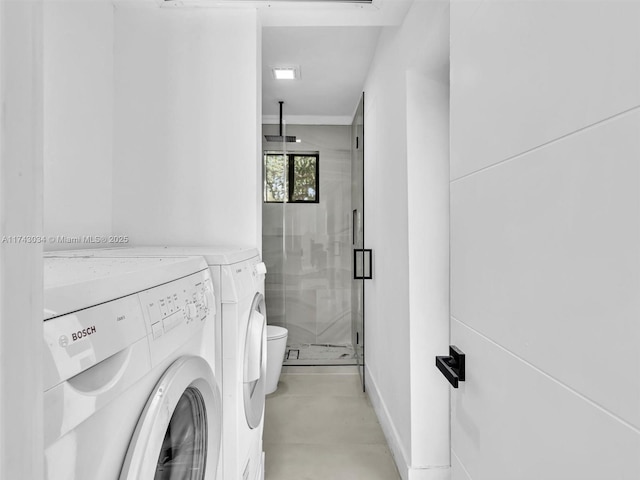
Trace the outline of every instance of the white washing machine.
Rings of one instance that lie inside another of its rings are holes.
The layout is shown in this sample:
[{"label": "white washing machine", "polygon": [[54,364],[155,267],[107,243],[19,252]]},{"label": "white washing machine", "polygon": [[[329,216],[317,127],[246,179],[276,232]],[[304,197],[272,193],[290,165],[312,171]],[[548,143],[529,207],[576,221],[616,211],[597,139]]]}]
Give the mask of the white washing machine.
[{"label": "white washing machine", "polygon": [[74,258],[45,256],[44,369],[45,479],[50,480],[127,480],[166,479],[215,480],[220,455],[221,437],[221,398],[212,362],[202,355],[202,337],[205,326],[212,322],[216,303],[209,268],[201,257],[166,258]]},{"label": "white washing machine", "polygon": [[81,257],[150,256],[160,256],[171,258],[193,255],[203,256],[209,266],[216,295],[217,315],[215,327],[215,350],[216,378],[222,379],[223,415],[223,436],[221,474],[221,480],[264,480],[264,462],[262,446],[266,372],[266,310],[264,300],[264,283],[266,268],[256,249],[246,249],[234,247],[135,247],[71,251],[62,254]]}]

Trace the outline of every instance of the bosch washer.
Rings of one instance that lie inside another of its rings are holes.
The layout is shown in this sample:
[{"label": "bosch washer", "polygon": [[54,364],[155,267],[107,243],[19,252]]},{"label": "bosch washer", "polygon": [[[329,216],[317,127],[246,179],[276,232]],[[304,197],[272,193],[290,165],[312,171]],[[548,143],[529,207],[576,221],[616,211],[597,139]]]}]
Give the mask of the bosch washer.
[{"label": "bosch washer", "polygon": [[203,329],[213,322],[216,304],[208,264],[200,257],[164,258],[79,258],[47,256],[44,260],[45,271],[44,354],[45,476],[46,480],[155,480],[166,479],[215,480],[220,457],[222,402],[211,359],[203,355]]}]

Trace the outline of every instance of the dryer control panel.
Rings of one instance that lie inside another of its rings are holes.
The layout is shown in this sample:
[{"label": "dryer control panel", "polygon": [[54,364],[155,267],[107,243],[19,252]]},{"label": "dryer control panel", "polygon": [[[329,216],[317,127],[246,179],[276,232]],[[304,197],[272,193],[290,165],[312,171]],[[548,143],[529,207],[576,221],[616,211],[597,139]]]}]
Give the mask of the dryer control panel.
[{"label": "dryer control panel", "polygon": [[209,315],[215,315],[216,304],[209,269],[200,272],[140,293],[140,299],[147,314],[147,325],[152,364],[156,365],[179,345],[200,331],[205,321]]},{"label": "dryer control panel", "polygon": [[234,264],[223,266],[221,270],[222,278],[221,285],[221,303],[237,303],[243,299],[243,296],[252,295],[257,291],[264,291],[264,282],[267,271],[266,266],[260,259],[261,258],[257,256],[248,260]]}]

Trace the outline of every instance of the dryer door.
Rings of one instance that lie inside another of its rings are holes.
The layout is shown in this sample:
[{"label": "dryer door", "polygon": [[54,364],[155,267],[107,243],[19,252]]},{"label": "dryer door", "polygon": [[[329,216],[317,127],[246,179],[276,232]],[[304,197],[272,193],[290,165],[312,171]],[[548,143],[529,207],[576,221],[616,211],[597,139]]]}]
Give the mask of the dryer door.
[{"label": "dryer door", "polygon": [[243,360],[243,389],[245,416],[248,425],[252,430],[260,424],[264,408],[265,402],[266,356],[267,351],[266,344],[267,339],[266,332],[266,308],[263,295],[258,292],[253,299],[246,333]]},{"label": "dryer door", "polygon": [[160,480],[169,479],[202,480],[215,477],[219,458],[221,439],[221,397],[212,371],[207,362],[200,357],[182,357],[174,362],[160,379],[148,401],[131,440],[119,480]]}]

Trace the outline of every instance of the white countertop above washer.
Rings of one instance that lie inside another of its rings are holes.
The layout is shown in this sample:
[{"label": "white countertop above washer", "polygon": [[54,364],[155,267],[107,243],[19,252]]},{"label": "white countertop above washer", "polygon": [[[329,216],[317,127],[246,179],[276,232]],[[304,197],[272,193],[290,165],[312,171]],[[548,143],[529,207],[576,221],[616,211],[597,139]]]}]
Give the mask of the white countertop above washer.
[{"label": "white countertop above washer", "polygon": [[226,246],[202,246],[184,247],[162,246],[143,246],[139,247],[120,247],[96,249],[73,250],[53,252],[50,252],[45,255],[52,255],[80,257],[80,256],[91,257],[113,257],[124,256],[129,257],[133,256],[146,257],[199,256],[203,256],[209,265],[229,265],[250,259],[259,255],[258,249],[253,248]]},{"label": "white countertop above washer", "polygon": [[88,257],[56,256],[52,253],[44,256],[44,320],[76,311],[129,295],[190,275],[209,268],[202,256],[167,257]]}]

